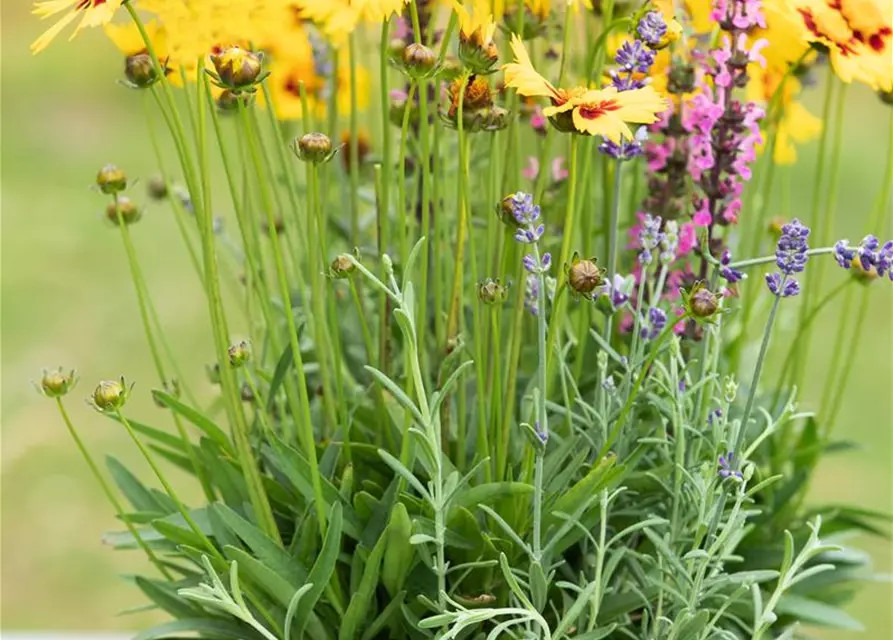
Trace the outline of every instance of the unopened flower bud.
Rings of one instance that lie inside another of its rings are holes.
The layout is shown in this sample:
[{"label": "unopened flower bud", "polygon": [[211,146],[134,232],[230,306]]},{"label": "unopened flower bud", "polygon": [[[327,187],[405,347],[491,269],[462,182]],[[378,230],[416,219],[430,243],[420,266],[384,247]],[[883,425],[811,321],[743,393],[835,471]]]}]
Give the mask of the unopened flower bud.
[{"label": "unopened flower bud", "polygon": [[76,381],[74,369],[66,374],[61,367],[55,371],[44,371],[40,384],[40,390],[45,396],[53,398],[61,397],[67,394],[74,385]]},{"label": "unopened flower bud", "polygon": [[246,382],[241,385],[240,394],[241,400],[248,403],[252,403],[256,400],[254,393],[249,384]]},{"label": "unopened flower bud", "polygon": [[486,304],[495,304],[504,302],[507,296],[507,287],[500,284],[500,280],[488,278],[478,284],[478,296],[481,301]]},{"label": "unopened flower bud", "polygon": [[245,340],[232,345],[228,348],[228,356],[230,364],[233,368],[241,367],[244,363],[250,360],[251,356],[250,346]]},{"label": "unopened flower bud", "polygon": [[738,384],[732,376],[726,376],[723,382],[723,391],[724,399],[729,403],[733,403],[737,395],[738,388]]},{"label": "unopened flower bud", "polygon": [[101,381],[92,394],[92,402],[95,408],[100,411],[107,412],[118,411],[125,403],[129,394],[123,377],[118,381]]},{"label": "unopened flower bud", "polygon": [[141,218],[142,212],[129,198],[120,195],[115,202],[109,203],[106,208],[105,213],[108,220],[117,225],[121,223],[128,225],[135,223]]},{"label": "unopened flower bud", "polygon": [[126,57],[125,62],[125,76],[128,82],[131,87],[140,89],[147,88],[154,84],[158,79],[159,75],[153,61],[147,53],[140,53]]},{"label": "unopened flower bud", "polygon": [[718,300],[715,294],[705,287],[696,287],[693,291],[690,297],[690,305],[692,313],[695,317],[702,318],[707,318],[713,316],[718,309]]},{"label": "unopened flower bud", "polygon": [[430,73],[435,67],[437,63],[437,57],[433,50],[422,44],[413,42],[405,47],[402,54],[402,59],[404,67],[411,76],[416,77],[423,77]]},{"label": "unopened flower bud", "polygon": [[224,48],[220,53],[210,55],[217,77],[221,85],[235,91],[249,89],[258,81],[262,67],[263,54],[250,51],[237,46]]},{"label": "unopened flower bud", "polygon": [[318,164],[328,161],[334,154],[331,139],[323,133],[315,132],[306,134],[296,140],[293,150],[301,160]]},{"label": "unopened flower bud", "polygon": [[352,260],[345,254],[341,254],[334,259],[331,264],[330,269],[332,276],[336,278],[347,278],[352,272],[356,270],[356,266]]},{"label": "unopened flower bud", "polygon": [[238,94],[228,89],[221,92],[215,102],[217,109],[223,113],[227,113],[232,112],[238,109],[239,102],[243,98]]},{"label": "unopened flower bud", "polygon": [[166,199],[169,193],[167,184],[162,176],[154,176],[148,181],[147,188],[147,193],[150,199],[158,201]]},{"label": "unopened flower bud", "polygon": [[114,194],[125,190],[127,186],[127,177],[123,170],[111,164],[106,164],[98,173],[96,179],[96,184],[103,193],[108,194]]},{"label": "unopened flower bud", "polygon": [[567,281],[572,291],[585,297],[589,298],[595,289],[602,283],[603,271],[596,264],[596,258],[586,259],[580,259],[578,254],[575,253],[571,262],[567,269]]}]

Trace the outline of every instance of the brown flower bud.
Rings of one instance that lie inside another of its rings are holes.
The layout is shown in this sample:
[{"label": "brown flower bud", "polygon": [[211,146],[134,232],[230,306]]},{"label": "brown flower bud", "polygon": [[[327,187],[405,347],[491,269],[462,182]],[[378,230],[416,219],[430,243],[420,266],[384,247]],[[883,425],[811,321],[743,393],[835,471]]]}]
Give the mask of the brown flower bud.
[{"label": "brown flower bud", "polygon": [[592,293],[602,282],[603,270],[598,267],[594,258],[590,259],[580,259],[576,253],[567,271],[567,283],[574,292],[589,298]]},{"label": "brown flower bud", "polygon": [[341,254],[332,261],[330,268],[332,276],[336,278],[347,278],[352,272],[356,270],[356,266],[352,260],[345,254]]},{"label": "brown flower bud", "polygon": [[150,179],[147,185],[147,193],[150,199],[158,201],[166,199],[169,192],[167,184],[162,176],[155,175]]},{"label": "brown flower bud", "polygon": [[261,72],[263,55],[242,48],[238,46],[224,48],[220,53],[211,55],[211,60],[221,84],[228,88],[236,91],[248,88],[257,82]]},{"label": "brown flower bud", "polygon": [[127,185],[127,177],[123,170],[111,164],[106,164],[98,173],[96,179],[96,184],[104,194],[112,194],[120,192],[126,189]]},{"label": "brown flower bud", "polygon": [[700,287],[696,286],[692,292],[689,301],[690,308],[693,315],[698,318],[708,318],[714,315],[717,311],[719,307],[717,296],[705,287]]},{"label": "brown flower bud", "polygon": [[133,88],[147,88],[154,84],[159,78],[159,75],[152,59],[147,53],[139,53],[127,57],[125,61],[125,76],[129,84]]},{"label": "brown flower bud", "polygon": [[422,44],[413,42],[405,47],[402,54],[402,59],[404,67],[411,76],[418,77],[423,77],[429,73],[435,68],[437,61],[437,57],[433,50]]},{"label": "brown flower bud", "polygon": [[494,304],[504,302],[507,295],[507,287],[500,284],[499,279],[494,279],[488,278],[478,284],[478,296],[481,301],[486,304]]},{"label": "brown flower bud", "polygon": [[330,138],[323,133],[316,132],[306,134],[299,138],[296,142],[294,149],[297,156],[302,160],[318,164],[328,161],[333,155],[332,143]]},{"label": "brown flower bud", "polygon": [[142,212],[129,198],[123,196],[119,196],[116,202],[109,203],[106,208],[105,213],[108,220],[117,225],[121,223],[128,225],[135,223],[141,218]]}]

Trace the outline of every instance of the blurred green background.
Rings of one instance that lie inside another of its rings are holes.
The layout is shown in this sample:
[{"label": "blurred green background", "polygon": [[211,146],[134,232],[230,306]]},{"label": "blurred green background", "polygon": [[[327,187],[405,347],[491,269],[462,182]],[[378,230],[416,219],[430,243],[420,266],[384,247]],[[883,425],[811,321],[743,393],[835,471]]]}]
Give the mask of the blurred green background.
[{"label": "blurred green background", "polygon": [[[123,62],[99,31],[87,32],[70,44],[61,39],[38,57],[29,56],[28,45],[44,26],[30,16],[28,2],[17,0],[2,6],[2,428],[2,625],[4,629],[135,629],[152,619],[151,614],[118,615],[121,611],[144,604],[140,592],[126,581],[127,573],[146,568],[136,554],[113,553],[101,545],[101,533],[116,526],[110,510],[75,450],[51,402],[38,396],[31,385],[43,367],[77,367],[82,381],[68,404],[73,418],[96,455],[115,454],[149,477],[123,431],[95,415],[81,400],[98,380],[125,374],[138,385],[129,413],[162,425],[166,416],[146,398],[155,378],[144,340],[119,234],[99,218],[104,199],[89,188],[97,169],[111,161],[145,183],[154,173],[153,155],[144,128],[144,96],[116,85]],[[891,460],[893,286],[875,282],[870,313],[859,350],[849,355],[857,364],[835,434],[858,441],[864,448],[826,460],[813,487],[813,498],[893,511],[893,474]],[[162,320],[195,389],[207,393],[202,364],[212,359],[212,346],[206,330],[206,307],[168,207],[150,206],[132,233]],[[860,238],[882,180],[893,178],[882,174],[891,114],[871,93],[858,85],[849,89],[839,197],[834,217],[835,237]],[[850,611],[867,625],[865,634],[827,633],[826,638],[889,639],[893,625],[890,582],[869,584]],[[826,375],[841,315],[855,310],[836,308],[822,314],[809,369],[810,386],[802,406],[812,406]],[[772,209],[772,215],[805,216],[810,208],[816,143],[800,148],[801,161],[790,173],[790,198]],[[878,573],[893,573],[893,554],[887,541],[859,538],[854,543],[872,553]],[[794,319],[793,314],[781,318],[775,344],[783,343]],[[818,113],[821,90],[813,87],[806,102]],[[830,266],[829,287],[844,275]],[[770,376],[778,371],[777,359],[769,365]]]}]

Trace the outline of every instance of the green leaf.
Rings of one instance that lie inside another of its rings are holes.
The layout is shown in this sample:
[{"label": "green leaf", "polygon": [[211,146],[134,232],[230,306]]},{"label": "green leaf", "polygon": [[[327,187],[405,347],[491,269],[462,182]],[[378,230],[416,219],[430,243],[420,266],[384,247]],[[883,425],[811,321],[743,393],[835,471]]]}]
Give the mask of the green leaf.
[{"label": "green leaf", "polygon": [[[128,418],[128,422],[135,431],[144,435],[158,443],[176,450],[180,452],[185,452],[185,448],[183,440],[177,435],[141,423]],[[109,417],[116,421],[121,422],[119,417],[115,415],[109,415]]]},{"label": "green leaf", "polygon": [[785,594],[780,599],[775,609],[776,613],[789,615],[803,622],[831,628],[858,631],[863,631],[864,627],[859,621],[853,618],[841,609],[826,604],[819,601],[792,594]]},{"label": "green leaf", "polygon": [[399,591],[392,599],[377,618],[372,623],[364,633],[361,640],[372,640],[381,633],[395,613],[399,611],[404,601],[406,595],[406,591]]},{"label": "green leaf", "polygon": [[218,619],[202,618],[197,618],[185,619],[159,624],[135,635],[132,640],[159,640],[165,638],[178,637],[185,633],[199,633],[207,637],[231,640],[242,640],[259,636],[248,626],[234,621]]},{"label": "green leaf", "polygon": [[409,411],[417,422],[421,425],[425,425],[425,421],[416,405],[408,395],[387,376],[382,372],[374,367],[368,365],[363,368],[370,373],[380,385],[384,387],[404,408]]},{"label": "green leaf", "polygon": [[137,575],[134,582],[148,598],[159,607],[175,618],[191,618],[203,615],[201,609],[188,602],[177,594],[177,588],[170,583],[150,580]]},{"label": "green leaf", "polygon": [[171,395],[159,389],[152,389],[153,398],[173,411],[177,412],[194,425],[200,429],[203,433],[216,442],[227,452],[234,455],[232,445],[224,431],[207,417],[198,411],[186,405]]},{"label": "green leaf", "polygon": [[243,550],[235,547],[226,546],[223,550],[226,557],[231,560],[237,562],[239,571],[247,578],[249,582],[259,589],[265,592],[283,607],[288,607],[295,592],[300,585],[293,584]]},{"label": "green leaf", "polygon": [[[610,625],[599,628],[589,632],[574,636],[574,640],[601,640],[608,637],[618,626],[615,622]],[[557,635],[554,637],[557,639]]]},{"label": "green leaf", "polygon": [[390,522],[384,534],[387,538],[381,573],[381,580],[390,595],[394,597],[402,588],[415,559],[415,553],[410,541],[412,533],[412,524],[406,508],[402,503],[397,503],[393,509]]},{"label": "green leaf", "polygon": [[[290,342],[285,348],[279,358],[269,385],[267,407],[270,411],[275,405],[276,394],[282,384],[289,369],[293,365],[294,359]],[[300,336],[304,323],[304,319],[296,319],[296,330]]]},{"label": "green leaf", "polygon": [[335,503],[329,513],[328,518],[328,527],[322,548],[306,580],[308,584],[312,585],[305,598],[299,603],[297,611],[298,622],[296,628],[297,636],[299,640],[303,637],[305,625],[316,604],[330,582],[335,569],[341,546],[342,530],[342,508],[340,503]]},{"label": "green leaf", "polygon": [[305,581],[306,571],[299,563],[274,541],[256,526],[225,505],[218,503],[211,506],[212,510],[229,529],[244,542],[261,562],[296,588]]},{"label": "green leaf", "polygon": [[606,456],[579,481],[556,500],[549,510],[550,514],[544,518],[544,530],[553,525],[558,524],[558,519],[550,512],[559,512],[567,514],[575,513],[580,505],[584,503],[595,493],[605,487],[613,476],[610,472],[614,469],[616,462],[616,456]]},{"label": "green leaf", "polygon": [[362,623],[366,618],[375,596],[375,589],[379,580],[380,568],[387,542],[387,536],[383,535],[378,541],[372,551],[366,563],[364,571],[357,588],[344,615],[339,633],[339,640],[353,640],[359,637],[359,632]]},{"label": "green leaf", "polygon": [[429,502],[432,500],[430,495],[427,490],[415,476],[412,472],[407,469],[400,461],[386,451],[381,449],[377,452],[384,462],[397,474],[408,482],[416,491],[419,495]]},{"label": "green leaf", "polygon": [[112,456],[106,456],[106,464],[116,484],[136,511],[152,512],[162,515],[167,515],[176,509],[164,503],[138,480],[122,463]]},{"label": "green leaf", "polygon": [[481,504],[492,504],[500,499],[531,494],[534,486],[526,483],[516,482],[493,482],[479,485],[457,494],[451,501],[451,507],[473,508]]},{"label": "green leaf", "polygon": [[599,585],[599,581],[592,581],[580,592],[578,597],[574,603],[563,617],[553,633],[554,640],[559,640],[563,634],[565,634],[588,606]]}]

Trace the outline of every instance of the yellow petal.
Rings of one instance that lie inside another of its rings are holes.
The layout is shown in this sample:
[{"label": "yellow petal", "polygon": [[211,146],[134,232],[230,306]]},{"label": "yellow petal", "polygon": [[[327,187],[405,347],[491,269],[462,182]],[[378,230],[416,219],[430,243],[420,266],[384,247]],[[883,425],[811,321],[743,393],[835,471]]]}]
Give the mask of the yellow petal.
[{"label": "yellow petal", "polygon": [[32,43],[30,48],[33,55],[43,51],[61,31],[70,23],[77,18],[77,13],[71,12],[64,16],[55,24],[51,27]]},{"label": "yellow petal", "polygon": [[511,48],[516,62],[502,66],[505,76],[505,86],[516,89],[521,96],[535,96],[558,97],[559,93],[549,82],[534,69],[523,43],[517,35],[513,35],[511,42]]},{"label": "yellow petal", "polygon": [[585,117],[585,106],[579,106],[573,110],[572,114],[574,126],[580,131],[592,135],[598,135],[613,141],[619,143],[622,136],[632,140],[633,135],[628,126],[619,118],[609,112],[601,114],[595,118]]}]

